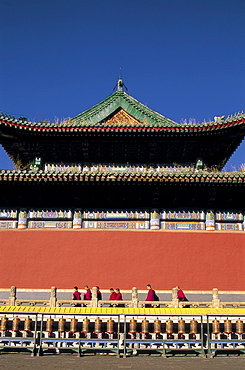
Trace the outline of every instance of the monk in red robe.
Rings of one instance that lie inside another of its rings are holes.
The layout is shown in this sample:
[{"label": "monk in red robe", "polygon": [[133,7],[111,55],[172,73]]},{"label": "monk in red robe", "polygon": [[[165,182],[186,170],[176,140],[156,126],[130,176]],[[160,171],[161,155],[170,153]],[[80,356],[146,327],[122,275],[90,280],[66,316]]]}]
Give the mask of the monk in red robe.
[{"label": "monk in red robe", "polygon": [[113,288],[110,288],[110,295],[109,300],[115,300],[116,298],[115,299],[116,295],[116,294]]},{"label": "monk in red robe", "polygon": [[[110,288],[110,295],[109,300],[116,300],[116,293],[113,288]],[[112,303],[110,306],[111,307],[113,307]]]},{"label": "monk in red robe", "polygon": [[86,291],[84,295],[84,300],[91,300],[92,295],[91,292],[91,291],[87,285],[85,286],[84,287],[84,288]]},{"label": "monk in red robe", "polygon": [[[78,290],[78,287],[76,286],[75,285],[73,294],[72,299],[75,300],[81,300],[81,294]],[[81,304],[75,304],[75,307],[81,307]]]},{"label": "monk in red robe", "polygon": [[99,286],[97,286],[97,298],[98,300],[102,300],[102,294],[101,294]]},{"label": "monk in red robe", "polygon": [[188,301],[188,300],[185,295],[182,289],[178,286],[176,286],[177,292],[177,296],[179,301]]},{"label": "monk in red robe", "polygon": [[[187,297],[185,295],[182,289],[178,286],[176,286],[177,292],[177,297],[179,301],[189,301]],[[182,307],[189,308],[190,306],[190,305],[186,305]]]},{"label": "monk in red robe", "polygon": [[[118,288],[116,289],[115,290],[116,296],[115,300],[122,300],[122,295],[119,288]],[[119,304],[116,306],[120,307],[124,307],[124,305],[123,304]]]},{"label": "monk in red robe", "polygon": [[[147,285],[148,293],[146,299],[146,301],[155,301],[155,292],[152,288],[150,284]],[[145,307],[151,308],[153,306],[150,304],[146,304]]]}]

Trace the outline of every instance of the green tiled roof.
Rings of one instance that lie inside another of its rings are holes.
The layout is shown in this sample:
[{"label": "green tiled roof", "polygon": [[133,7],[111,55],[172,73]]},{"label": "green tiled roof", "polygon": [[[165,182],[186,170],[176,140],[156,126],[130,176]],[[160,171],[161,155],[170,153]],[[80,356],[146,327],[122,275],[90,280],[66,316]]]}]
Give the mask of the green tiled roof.
[{"label": "green tiled roof", "polygon": [[122,90],[120,85],[117,91],[98,104],[80,114],[61,123],[37,122],[28,122],[23,118],[17,119],[0,113],[0,142],[14,163],[21,162],[22,168],[33,162],[34,158],[41,157],[43,162],[60,163],[84,163],[88,162],[95,163],[163,163],[170,164],[176,163],[180,165],[196,163],[197,158],[201,158],[206,167],[211,168],[215,166],[220,170],[245,136],[245,112],[239,113],[224,119],[224,117],[216,117],[215,121],[191,124],[179,124],[152,110]]},{"label": "green tiled roof", "polygon": [[[20,131],[26,131],[38,133],[49,134],[53,132],[66,134],[71,133],[90,131],[94,132],[103,130],[110,131],[118,130],[123,132],[134,130],[140,132],[165,132],[188,133],[203,132],[213,130],[225,129],[232,126],[239,125],[244,125],[245,121],[245,112],[235,114],[224,120],[224,117],[218,117],[216,122],[212,121],[208,122],[189,124],[183,124],[177,123],[149,108],[122,90],[120,83],[117,91],[96,105],[72,118],[60,123],[38,122],[39,123],[26,121],[22,118],[18,119],[4,114],[0,115],[0,127],[6,127]],[[137,121],[132,124],[130,121],[119,125],[117,122],[106,122],[106,119],[120,110],[124,110]],[[122,82],[120,79],[118,82]]]},{"label": "green tiled roof", "polygon": [[[142,123],[127,126],[123,125],[121,126],[116,123],[103,123],[103,118],[106,118],[105,113],[106,111],[110,115],[109,110],[95,111],[93,110],[96,106],[67,121],[62,123],[29,122],[20,120],[4,115],[5,114],[0,115],[0,126],[3,131],[5,127],[7,128],[16,130],[20,132],[33,132],[42,134],[59,133],[65,134],[83,132],[88,132],[113,131],[117,130],[120,132],[134,131],[141,132],[156,132],[175,133],[179,134],[186,133],[200,133],[210,131],[222,130],[236,126],[241,125],[245,126],[245,115],[243,112],[215,122],[212,121],[199,124],[178,124],[153,111],[149,110],[152,114],[149,113],[149,118]],[[140,118],[140,111],[134,116],[138,121]],[[96,119],[101,119],[102,122],[95,123]],[[145,109],[149,109],[146,106]]]},{"label": "green tiled roof", "polygon": [[145,125],[156,125],[156,127],[169,126],[176,127],[181,125],[152,110],[138,101],[134,98],[126,93],[122,91],[117,91],[101,102],[91,108],[80,114],[71,119],[70,122],[72,124],[74,123],[79,126],[85,124],[93,125],[98,126],[103,126],[103,121],[110,115],[117,110],[121,108],[125,110],[129,114],[139,121],[145,123]]}]

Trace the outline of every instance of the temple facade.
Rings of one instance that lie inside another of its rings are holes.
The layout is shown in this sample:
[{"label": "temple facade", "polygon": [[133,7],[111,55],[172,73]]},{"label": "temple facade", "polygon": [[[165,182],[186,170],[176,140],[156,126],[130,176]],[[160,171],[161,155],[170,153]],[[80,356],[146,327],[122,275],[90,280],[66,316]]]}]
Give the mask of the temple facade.
[{"label": "temple facade", "polygon": [[[150,282],[157,284],[155,272],[161,270],[164,262],[167,275],[165,289],[183,283],[186,289],[210,289],[216,286],[220,289],[242,289],[245,279],[235,274],[224,277],[222,271],[228,271],[230,255],[239,261],[240,271],[244,268],[245,254],[241,246],[245,233],[245,171],[222,172],[223,167],[245,136],[245,114],[241,113],[227,117],[215,117],[213,122],[189,124],[179,124],[150,109],[123,91],[123,82],[119,78],[117,91],[98,104],[80,114],[61,123],[33,122],[4,115],[0,115],[0,142],[15,164],[16,170],[0,170],[0,225],[2,241],[2,262],[7,260],[10,249],[23,252],[13,259],[11,267],[1,283],[7,286],[30,287],[29,272],[32,271],[32,283],[33,287],[74,286],[74,280],[79,284],[81,264],[89,286],[117,284],[129,289],[137,283],[139,288]],[[114,267],[103,276],[104,267],[100,264],[104,263],[120,253],[120,268]],[[83,264],[84,256],[89,260],[99,255],[99,262],[88,267]],[[44,262],[37,276],[33,268],[37,259]],[[202,254],[209,273],[203,272],[203,260],[195,260]],[[217,268],[217,260],[223,252],[223,265]],[[74,260],[65,258],[71,253],[77,257],[74,271]],[[62,269],[69,272],[65,279],[58,274]],[[47,271],[45,260],[52,266],[53,270]],[[19,271],[19,262],[29,267]],[[181,274],[183,263],[188,274]],[[135,268],[143,273],[136,275]],[[195,268],[195,278],[190,273]]]},{"label": "temple facade", "polygon": [[117,91],[103,101],[84,112],[59,124],[27,122],[24,118],[18,119],[2,115],[0,119],[0,142],[17,167],[16,171],[0,170],[0,228],[102,228],[210,230],[244,230],[245,202],[244,193],[245,171],[224,173],[220,171],[245,136],[245,114],[241,113],[230,117],[215,117],[215,121],[198,124],[179,124],[150,109],[123,91],[123,82],[119,78]]}]

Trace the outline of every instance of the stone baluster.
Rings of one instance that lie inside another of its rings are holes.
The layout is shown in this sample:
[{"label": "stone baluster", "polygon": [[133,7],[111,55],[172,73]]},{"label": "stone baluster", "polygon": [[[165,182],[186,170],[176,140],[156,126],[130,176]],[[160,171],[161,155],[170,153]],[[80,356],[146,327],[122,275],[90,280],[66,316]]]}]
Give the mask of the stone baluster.
[{"label": "stone baluster", "polygon": [[16,288],[15,286],[11,286],[10,291],[9,302],[9,306],[15,306],[16,296]]},{"label": "stone baluster", "polygon": [[98,300],[97,295],[98,289],[97,287],[93,287],[92,290],[92,296],[91,307],[98,307]]},{"label": "stone baluster", "polygon": [[138,306],[138,301],[139,303],[138,296],[138,289],[135,287],[133,287],[132,290],[132,306],[133,308],[137,308]]},{"label": "stone baluster", "polygon": [[177,308],[179,306],[178,293],[177,295],[178,289],[176,287],[172,289],[172,297],[171,306],[175,308]]},{"label": "stone baluster", "polygon": [[219,308],[220,306],[220,302],[218,290],[217,288],[213,288],[212,291],[212,297],[213,295],[212,302],[212,307],[215,308]]},{"label": "stone baluster", "polygon": [[56,307],[57,299],[57,288],[55,287],[51,287],[50,303],[50,307]]}]

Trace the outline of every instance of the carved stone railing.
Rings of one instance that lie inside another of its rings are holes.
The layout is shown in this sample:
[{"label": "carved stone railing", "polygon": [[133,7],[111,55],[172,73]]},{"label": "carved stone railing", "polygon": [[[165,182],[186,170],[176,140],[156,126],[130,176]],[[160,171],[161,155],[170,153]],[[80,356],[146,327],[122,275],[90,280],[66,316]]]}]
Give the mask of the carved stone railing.
[{"label": "carved stone railing", "polygon": [[173,307],[173,305],[171,301],[139,301],[138,303],[138,307],[141,308],[147,307],[148,306],[149,308],[149,305],[153,307],[153,308],[162,307],[160,308],[164,307],[168,308],[169,307]]},{"label": "carved stone railing", "polygon": [[23,306],[21,305],[28,306],[50,306],[50,300],[38,300],[22,299],[16,299],[15,302],[15,306]]},{"label": "carved stone railing", "polygon": [[[236,308],[245,307],[245,302],[241,302],[233,301],[235,302],[220,301],[219,292],[217,288],[213,288],[212,291],[198,292],[199,295],[209,294],[212,298],[208,301],[194,300],[196,301],[178,301],[177,291],[176,287],[172,289],[172,299],[168,301],[149,301],[139,300],[139,290],[135,287],[132,288],[132,292],[131,299],[117,301],[105,300],[98,300],[97,295],[97,287],[92,288],[92,300],[85,300],[57,299],[57,287],[51,287],[49,299],[17,299],[16,291],[16,287],[12,286],[10,289],[10,293],[9,298],[0,298],[0,305],[7,306],[5,305],[14,306],[39,306],[60,307],[65,305],[74,306],[78,305],[90,307],[130,307],[135,308],[146,307],[146,305],[150,305],[153,307],[165,307],[180,308],[186,306],[196,308],[200,307],[221,308],[232,307]],[[156,294],[166,293],[166,291],[160,291]],[[192,294],[196,292],[188,292]],[[237,294],[237,291],[232,293]]]},{"label": "carved stone railing", "polygon": [[208,307],[209,308],[213,307],[213,306],[212,302],[202,302],[194,301],[196,302],[192,301],[183,301],[179,302],[179,303],[178,307],[183,308],[187,307],[186,306],[194,308],[204,307]]},{"label": "carved stone railing", "polygon": [[98,307],[103,307],[104,305],[108,305],[112,307],[120,307],[120,305],[123,305],[125,307],[133,307],[132,302],[132,300],[99,300],[98,303]]},{"label": "carved stone railing", "polygon": [[222,302],[220,305],[221,308],[245,308],[245,302]]},{"label": "carved stone railing", "polygon": [[9,305],[9,299],[0,299],[0,305],[5,306],[5,305]]},{"label": "carved stone railing", "polygon": [[72,306],[81,305],[81,306],[86,305],[88,307],[93,307],[92,304],[92,300],[57,300],[56,303],[56,307],[60,307],[64,305],[68,305]]}]

